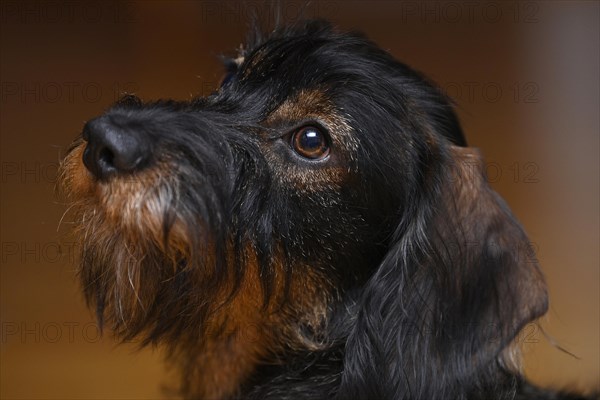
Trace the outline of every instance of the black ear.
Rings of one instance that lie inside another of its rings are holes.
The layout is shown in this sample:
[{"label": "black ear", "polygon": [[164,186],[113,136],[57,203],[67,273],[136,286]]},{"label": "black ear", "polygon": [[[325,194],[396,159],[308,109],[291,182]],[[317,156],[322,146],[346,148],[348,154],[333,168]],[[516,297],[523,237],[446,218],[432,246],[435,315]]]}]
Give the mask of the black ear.
[{"label": "black ear", "polygon": [[364,289],[356,322],[347,343],[339,398],[381,399],[444,399],[465,398],[485,384],[484,380],[511,368],[507,347],[524,325],[545,313],[548,304],[544,280],[525,233],[503,200],[489,186],[486,180],[483,161],[475,149],[446,145],[435,165],[428,168],[419,197],[405,211],[387,255]]}]

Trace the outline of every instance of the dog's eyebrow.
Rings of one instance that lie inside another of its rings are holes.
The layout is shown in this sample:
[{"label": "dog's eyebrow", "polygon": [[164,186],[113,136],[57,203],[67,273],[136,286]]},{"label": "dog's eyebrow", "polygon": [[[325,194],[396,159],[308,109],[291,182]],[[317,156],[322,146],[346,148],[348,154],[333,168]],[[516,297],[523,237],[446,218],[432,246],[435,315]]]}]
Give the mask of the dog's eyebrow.
[{"label": "dog's eyebrow", "polygon": [[279,120],[299,121],[317,117],[325,118],[334,112],[334,108],[331,102],[326,95],[324,88],[316,88],[314,89],[305,89],[300,91],[289,97],[278,106],[267,118],[267,122],[273,123]]}]

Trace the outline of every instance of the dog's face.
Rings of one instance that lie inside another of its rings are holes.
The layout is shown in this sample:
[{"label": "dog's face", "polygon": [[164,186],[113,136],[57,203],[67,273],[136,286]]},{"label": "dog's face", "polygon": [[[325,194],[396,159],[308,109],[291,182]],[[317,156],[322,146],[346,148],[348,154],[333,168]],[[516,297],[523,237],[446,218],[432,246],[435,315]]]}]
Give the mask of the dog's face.
[{"label": "dog's face", "polygon": [[[462,373],[497,358],[522,326],[545,311],[545,288],[524,234],[501,199],[486,184],[480,157],[466,145],[456,118],[446,99],[426,80],[360,36],[336,33],[322,23],[309,23],[302,27],[278,31],[266,40],[260,40],[227,64],[228,73],[215,94],[188,102],[167,101],[145,104],[130,96],[87,123],[62,166],[63,185],[74,206],[82,252],[81,275],[87,299],[118,334],[128,339],[140,335],[148,342],[167,342],[177,354],[186,353],[186,391],[219,397],[235,393],[260,363],[281,360],[282,354],[323,350],[341,345],[346,348],[340,393],[363,392],[355,376],[378,364],[380,373],[391,381],[405,368],[413,368],[426,353],[439,361],[421,368],[423,376],[451,368]],[[238,346],[230,339],[242,331]],[[419,394],[434,390],[422,384]]]}]

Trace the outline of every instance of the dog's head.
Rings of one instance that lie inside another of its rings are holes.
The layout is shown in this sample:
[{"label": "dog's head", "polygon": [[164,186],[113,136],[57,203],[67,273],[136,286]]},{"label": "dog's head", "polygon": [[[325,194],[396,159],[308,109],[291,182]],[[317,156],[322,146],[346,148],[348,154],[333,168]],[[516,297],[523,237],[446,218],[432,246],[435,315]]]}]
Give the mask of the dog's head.
[{"label": "dog's head", "polygon": [[[358,34],[337,34],[325,23],[311,22],[299,27],[279,30],[253,44],[227,63],[228,73],[215,94],[188,102],[161,101],[147,104],[129,96],[86,125],[62,166],[63,185],[74,206],[81,245],[81,275],[87,299],[118,334],[126,338],[142,335],[148,342],[165,342],[191,355],[188,362],[206,370],[227,365],[228,356],[238,364],[203,386],[219,385],[219,379],[245,381],[258,363],[282,359],[282,354],[306,351],[325,351],[335,345],[344,349],[339,394],[377,397],[385,392],[400,395],[410,390],[420,398],[435,398],[447,388],[463,385],[477,369],[508,361],[503,351],[523,326],[546,311],[546,294],[542,277],[523,230],[498,195],[487,185],[481,156],[466,144],[451,105],[435,86]],[[251,327],[253,340],[238,347],[232,345],[231,336]]]}]

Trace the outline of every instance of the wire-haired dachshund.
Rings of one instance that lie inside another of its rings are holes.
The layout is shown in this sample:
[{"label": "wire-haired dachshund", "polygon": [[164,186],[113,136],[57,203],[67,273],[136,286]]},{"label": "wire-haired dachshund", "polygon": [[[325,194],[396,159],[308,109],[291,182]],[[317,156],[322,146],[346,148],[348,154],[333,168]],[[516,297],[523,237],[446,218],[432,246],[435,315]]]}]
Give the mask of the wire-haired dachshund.
[{"label": "wire-haired dachshund", "polygon": [[129,94],[99,117],[88,121],[62,164],[62,186],[73,207],[81,251],[80,275],[85,296],[101,321],[123,339],[164,346],[181,372],[180,392],[184,397],[204,399],[329,399],[410,400],[577,399],[581,396],[538,389],[526,382],[519,368],[518,332],[548,310],[547,292],[543,276],[524,231],[505,203],[487,184],[481,153],[467,145],[451,103],[432,83],[359,34],[338,33],[323,21],[308,21],[264,35],[256,34],[237,56],[226,60],[227,74],[214,94],[189,101],[161,101],[146,103]]}]

